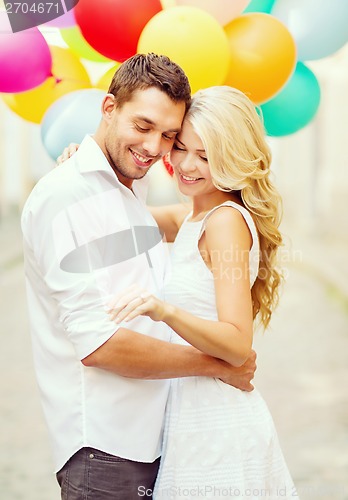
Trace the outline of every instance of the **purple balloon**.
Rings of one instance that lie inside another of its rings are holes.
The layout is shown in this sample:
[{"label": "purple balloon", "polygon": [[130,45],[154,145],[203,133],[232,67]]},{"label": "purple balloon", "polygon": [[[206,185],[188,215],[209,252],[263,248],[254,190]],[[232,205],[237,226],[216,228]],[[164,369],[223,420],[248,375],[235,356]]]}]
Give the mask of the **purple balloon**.
[{"label": "purple balloon", "polygon": [[63,15],[58,17],[44,24],[44,26],[48,26],[60,28],[66,28],[71,27],[76,25],[76,20],[75,18],[73,9],[72,9],[68,11]]},{"label": "purple balloon", "polygon": [[41,84],[51,75],[52,59],[48,44],[43,36],[37,28],[33,28],[13,34],[6,12],[4,11],[0,13],[0,92],[11,93],[23,92],[31,89]]}]

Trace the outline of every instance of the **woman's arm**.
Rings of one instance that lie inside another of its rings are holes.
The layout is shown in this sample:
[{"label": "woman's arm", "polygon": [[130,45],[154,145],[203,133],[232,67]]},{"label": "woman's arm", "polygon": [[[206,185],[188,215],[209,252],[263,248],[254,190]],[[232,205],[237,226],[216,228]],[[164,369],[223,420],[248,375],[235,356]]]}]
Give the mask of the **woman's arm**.
[{"label": "woman's arm", "polygon": [[205,249],[210,259],[211,270],[214,278],[214,282],[217,312],[219,321],[209,321],[194,317],[185,311],[178,310],[174,306],[167,308],[167,316],[163,319],[170,327],[191,344],[203,352],[222,359],[236,366],[242,365],[249,355],[252,344],[253,328],[252,305],[250,289],[249,266],[249,253],[251,245],[251,235],[242,215],[236,210],[229,207],[223,207],[213,213],[207,221],[205,232]]},{"label": "woman's arm", "polygon": [[149,206],[147,207],[156,221],[158,226],[160,230],[165,236],[167,242],[173,242],[184,219],[191,209],[189,205],[186,206],[182,204],[172,204],[174,205],[160,206]]},{"label": "woman's arm", "polygon": [[213,213],[207,221],[205,235],[205,244],[210,258],[211,268],[214,278],[218,321],[204,320],[172,305],[164,302],[149,294],[134,287],[121,297],[116,298],[110,305],[111,313],[111,318],[119,322],[123,320],[127,321],[140,314],[147,315],[156,321],[164,321],[178,334],[192,345],[201,351],[212,356],[222,359],[235,366],[241,366],[249,356],[252,344],[253,324],[249,276],[249,253],[251,245],[251,236],[248,228],[241,214],[236,210],[229,207],[223,207]]}]

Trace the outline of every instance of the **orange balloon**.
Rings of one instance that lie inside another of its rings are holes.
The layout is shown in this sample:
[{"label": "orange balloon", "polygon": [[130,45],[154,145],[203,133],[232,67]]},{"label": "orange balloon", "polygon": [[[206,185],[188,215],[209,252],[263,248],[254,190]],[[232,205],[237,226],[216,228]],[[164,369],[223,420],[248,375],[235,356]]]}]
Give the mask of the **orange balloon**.
[{"label": "orange balloon", "polygon": [[53,77],[49,77],[39,86],[29,91],[12,94],[2,94],[2,98],[9,108],[24,119],[36,123],[41,123],[43,116],[52,103],[59,98],[67,93],[85,88],[91,88],[92,86],[89,76],[85,68],[76,55],[68,49],[56,46],[50,46],[53,61],[52,70]]},{"label": "orange balloon", "polygon": [[228,36],[231,59],[230,69],[225,83],[242,91],[255,103],[259,104],[267,101],[275,95],[285,84],[293,73],[296,63],[296,45],[292,36],[284,24],[271,15],[263,13],[250,13],[238,17],[223,28]]}]

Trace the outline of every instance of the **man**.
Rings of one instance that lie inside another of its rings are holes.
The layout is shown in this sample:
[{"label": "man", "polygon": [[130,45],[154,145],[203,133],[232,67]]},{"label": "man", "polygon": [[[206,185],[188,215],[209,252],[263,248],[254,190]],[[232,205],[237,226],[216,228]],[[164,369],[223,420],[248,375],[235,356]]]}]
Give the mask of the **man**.
[{"label": "man", "polygon": [[144,491],[151,491],[157,474],[161,449],[161,431],[170,378],[197,375],[215,377],[245,390],[253,390],[250,382],[255,369],[254,357],[250,359],[243,368],[237,369],[220,360],[208,356],[191,347],[169,344],[170,333],[165,325],[144,317],[116,326],[106,315],[108,298],[135,283],[160,296],[165,277],[167,256],[153,218],[145,207],[146,174],[150,167],[170,150],[190,102],[190,87],[184,72],[166,57],[149,54],[135,56],[126,61],[116,73],[102,104],[102,119],[94,138],[86,137],[75,155],[68,161],[41,179],[29,197],[23,211],[22,222],[28,297],[35,363],[45,414],[53,444],[57,474],[63,500],[136,499]]}]

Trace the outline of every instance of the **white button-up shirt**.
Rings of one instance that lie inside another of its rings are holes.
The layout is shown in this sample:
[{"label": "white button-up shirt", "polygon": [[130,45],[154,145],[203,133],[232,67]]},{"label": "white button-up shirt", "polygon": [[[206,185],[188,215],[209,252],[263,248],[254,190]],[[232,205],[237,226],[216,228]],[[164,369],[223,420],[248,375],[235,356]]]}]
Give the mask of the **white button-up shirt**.
[{"label": "white button-up shirt", "polygon": [[167,380],[142,380],[126,378],[97,368],[85,367],[80,361],[103,344],[122,326],[152,337],[170,341],[170,330],[165,324],[152,322],[149,318],[141,316],[125,324],[116,325],[109,320],[104,308],[110,298],[135,282],[160,297],[165,275],[168,255],[155,222],[145,205],[147,179],[134,181],[132,191],[121,184],[95,141],[90,137],[86,137],[75,155],[63,165],[53,170],[39,181],[28,198],[22,216],[27,292],[35,366],[45,414],[53,444],[57,472],[75,452],[85,446],[97,448],[108,453],[136,461],[152,462],[160,455],[162,426],[169,385]]}]

